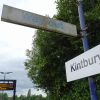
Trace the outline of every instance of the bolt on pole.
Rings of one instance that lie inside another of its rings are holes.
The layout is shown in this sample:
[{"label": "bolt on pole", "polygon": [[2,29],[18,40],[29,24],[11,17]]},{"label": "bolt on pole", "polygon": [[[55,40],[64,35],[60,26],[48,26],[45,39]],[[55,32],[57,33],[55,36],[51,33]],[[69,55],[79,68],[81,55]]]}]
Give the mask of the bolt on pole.
[{"label": "bolt on pole", "polygon": [[[89,48],[88,42],[86,29],[85,22],[84,14],[83,9],[83,0],[78,0],[78,8],[79,18],[81,30],[82,32],[81,31],[83,45],[84,51],[84,52],[88,50]],[[97,98],[96,91],[96,87],[93,81],[93,78],[92,77],[88,77],[89,88],[90,90],[91,100],[99,100]]]}]

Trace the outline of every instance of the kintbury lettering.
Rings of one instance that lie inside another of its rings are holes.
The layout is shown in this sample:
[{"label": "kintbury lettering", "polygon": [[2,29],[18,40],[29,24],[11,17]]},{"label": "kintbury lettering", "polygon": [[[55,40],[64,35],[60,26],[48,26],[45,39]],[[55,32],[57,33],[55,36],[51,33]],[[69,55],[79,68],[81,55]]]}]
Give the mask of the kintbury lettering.
[{"label": "kintbury lettering", "polygon": [[[79,70],[85,67],[89,67],[87,66],[92,65],[98,62],[96,61],[99,61],[100,62],[100,55],[98,54],[92,57],[87,59],[82,58],[84,59],[80,60],[79,64],[78,62],[77,64],[76,62],[71,65],[71,72]],[[100,64],[100,63],[99,63],[99,64]]]}]

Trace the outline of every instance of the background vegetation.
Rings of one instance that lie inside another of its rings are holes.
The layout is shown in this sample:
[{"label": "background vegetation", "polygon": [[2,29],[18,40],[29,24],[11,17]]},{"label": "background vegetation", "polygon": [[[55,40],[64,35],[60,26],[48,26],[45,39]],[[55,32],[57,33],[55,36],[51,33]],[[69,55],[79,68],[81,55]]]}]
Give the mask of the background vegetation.
[{"label": "background vegetation", "polygon": [[[41,96],[43,95],[26,95],[28,96],[21,95],[19,98],[17,95],[15,100],[50,100],[44,97]],[[10,97],[5,93],[1,94],[0,95],[0,100],[13,100],[13,97]]]},{"label": "background vegetation", "polygon": [[[87,78],[68,83],[66,82],[65,63],[67,61],[78,55],[83,52],[82,42],[80,37],[74,38],[76,37],[69,37],[63,34],[53,33],[54,32],[49,32],[42,30],[37,30],[37,31],[33,39],[32,50],[27,50],[27,56],[28,58],[25,63],[26,68],[28,72],[28,75],[31,79],[36,85],[38,87],[44,89],[47,94],[47,98],[48,96],[50,100],[90,100],[90,98],[88,82]],[[89,44],[90,48],[91,48],[96,45],[100,44],[100,0],[83,0],[84,9],[84,13],[86,21],[86,25],[88,34]],[[77,25],[78,33],[79,35],[80,33],[79,20],[78,16],[78,12],[77,8],[78,4],[76,0],[56,0],[57,12],[57,13],[53,18],[57,19],[70,23]],[[94,78],[96,85],[98,98],[100,99],[100,75],[95,75]]]}]

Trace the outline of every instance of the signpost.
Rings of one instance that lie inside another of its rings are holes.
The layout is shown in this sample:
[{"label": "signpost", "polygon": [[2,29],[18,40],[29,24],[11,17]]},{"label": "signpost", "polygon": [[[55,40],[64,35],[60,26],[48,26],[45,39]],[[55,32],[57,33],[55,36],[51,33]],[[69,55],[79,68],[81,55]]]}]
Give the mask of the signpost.
[{"label": "signpost", "polygon": [[[84,52],[88,50],[89,48],[87,35],[85,23],[84,13],[83,8],[83,0],[77,0],[78,2],[78,10],[80,25],[81,31],[83,46]],[[91,100],[97,100],[96,89],[96,87],[93,81],[93,78],[92,77],[88,77],[88,80],[90,92]]]},{"label": "signpost", "polygon": [[69,61],[65,63],[66,70],[67,76],[67,82],[68,82],[79,79],[90,76],[100,73],[100,45],[99,45],[95,47],[76,57]]},{"label": "signpost", "polygon": [[6,90],[4,91],[13,90],[13,100],[15,100],[16,87],[16,80],[0,80],[0,91],[3,91]]},{"label": "signpost", "polygon": [[70,24],[71,23],[66,23],[62,21],[57,20],[49,18],[50,17],[43,16],[33,13],[21,10],[16,8],[10,7],[6,5],[4,5],[3,8],[2,17],[1,15],[1,20],[13,23],[18,24],[25,26],[34,28],[43,29],[49,31],[60,33],[61,33],[73,36],[77,36],[77,32],[76,25]]},{"label": "signpost", "polygon": [[[66,62],[66,66],[67,70],[66,69],[67,75],[67,81],[71,81],[85,77],[100,73],[100,68],[98,67],[100,63],[98,63],[100,60],[100,53],[98,52],[99,50],[100,51],[100,46],[98,46],[88,51],[87,50],[89,49],[87,36],[86,35],[86,30],[84,17],[82,0],[77,0],[79,4],[78,5],[78,11],[79,15],[80,25],[82,32],[82,37],[84,52],[87,51],[87,52],[73,59],[67,63]],[[10,7],[6,5],[4,5],[1,19],[4,21],[21,25],[34,28],[41,29],[54,32],[61,33],[72,36],[77,36],[77,32],[76,25],[71,25],[73,24],[63,22],[58,20],[52,19],[48,17],[43,16],[29,12],[21,10],[16,8]],[[91,96],[91,100],[97,100],[95,88],[95,84],[93,82],[92,78],[89,77],[88,79],[89,81],[90,92]],[[97,52],[96,52],[95,52],[96,49]],[[93,50],[93,54],[92,52]],[[88,54],[88,58],[87,56]],[[85,57],[87,58],[84,58]]]}]

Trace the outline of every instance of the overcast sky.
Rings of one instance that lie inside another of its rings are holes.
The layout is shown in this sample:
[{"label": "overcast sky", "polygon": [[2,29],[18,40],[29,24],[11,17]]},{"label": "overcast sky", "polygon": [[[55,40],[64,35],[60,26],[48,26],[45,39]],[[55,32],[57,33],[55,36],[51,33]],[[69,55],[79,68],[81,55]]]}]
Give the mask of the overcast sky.
[{"label": "overcast sky", "polygon": [[[34,86],[31,81],[27,76],[27,70],[26,72],[24,64],[26,57],[26,49],[31,49],[32,43],[32,38],[35,32],[35,29],[17,25],[4,22],[3,22],[0,20],[0,71],[7,72],[14,72],[6,76],[6,79],[16,79],[17,81],[17,94],[23,94],[27,93],[27,90],[31,88],[33,93],[34,93],[38,94],[42,92],[40,91],[35,91],[37,90],[33,88]],[[55,0],[0,0],[0,15],[1,16],[2,10],[3,4],[4,4],[18,8],[28,11],[36,13],[42,15],[49,15],[51,18],[55,13],[56,15],[56,7]],[[0,75],[0,79],[3,79],[4,76],[1,73]],[[2,18],[0,17],[0,19]]]}]

